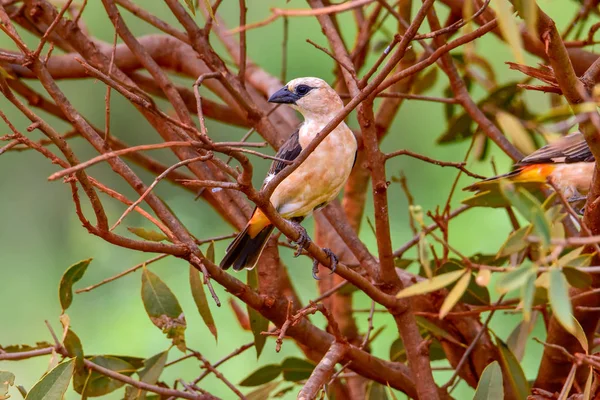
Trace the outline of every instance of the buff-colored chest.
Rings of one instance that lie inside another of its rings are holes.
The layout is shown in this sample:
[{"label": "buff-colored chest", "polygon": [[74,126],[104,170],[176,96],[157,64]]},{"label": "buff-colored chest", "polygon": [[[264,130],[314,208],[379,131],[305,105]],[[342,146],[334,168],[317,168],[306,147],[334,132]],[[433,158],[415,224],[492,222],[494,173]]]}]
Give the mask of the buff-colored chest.
[{"label": "buff-colored chest", "polygon": [[[310,215],[314,209],[329,203],[337,196],[347,180],[353,165],[357,146],[355,137],[345,123],[342,123],[328,135],[301,165],[278,186],[271,197],[271,201],[284,218],[290,218]],[[323,121],[308,121],[300,128],[299,139],[302,148],[306,148],[313,138],[326,124],[327,120]]]}]

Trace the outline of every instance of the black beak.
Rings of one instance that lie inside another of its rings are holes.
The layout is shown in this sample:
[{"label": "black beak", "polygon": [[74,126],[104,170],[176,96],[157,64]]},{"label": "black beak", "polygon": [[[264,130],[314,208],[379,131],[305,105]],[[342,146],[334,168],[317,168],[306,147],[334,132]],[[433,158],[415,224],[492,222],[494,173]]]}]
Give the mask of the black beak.
[{"label": "black beak", "polygon": [[289,104],[295,104],[300,97],[294,93],[288,90],[287,85],[280,89],[269,97],[268,102],[274,103]]}]

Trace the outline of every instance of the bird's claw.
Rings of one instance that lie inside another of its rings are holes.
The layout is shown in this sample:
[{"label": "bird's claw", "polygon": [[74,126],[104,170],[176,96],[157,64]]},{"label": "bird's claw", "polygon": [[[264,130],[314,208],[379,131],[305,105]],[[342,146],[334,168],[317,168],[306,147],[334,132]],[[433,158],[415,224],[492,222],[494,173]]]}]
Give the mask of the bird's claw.
[{"label": "bird's claw", "polygon": [[310,242],[310,240],[306,230],[303,226],[296,222],[291,222],[294,227],[299,231],[299,237],[297,241],[294,242],[297,244],[297,248],[294,254],[294,257],[297,257],[302,254],[302,251],[307,247]]},{"label": "bird's claw", "polygon": [[[337,256],[333,251],[328,248],[322,248],[322,249],[327,255],[330,258],[331,262],[331,270],[330,275],[334,273],[336,269],[339,262],[339,258]],[[314,262],[313,260],[312,275],[315,280],[320,280],[320,279],[317,274],[318,274],[318,267],[319,263],[315,258]]]}]

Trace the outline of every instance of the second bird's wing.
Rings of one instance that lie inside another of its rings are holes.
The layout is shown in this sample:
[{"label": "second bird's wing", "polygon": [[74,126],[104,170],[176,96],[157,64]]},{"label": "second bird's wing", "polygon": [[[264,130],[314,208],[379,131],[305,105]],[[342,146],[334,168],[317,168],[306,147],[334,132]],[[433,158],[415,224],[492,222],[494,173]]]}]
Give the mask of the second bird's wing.
[{"label": "second bird's wing", "polygon": [[532,164],[555,163],[565,163],[588,162],[595,161],[582,133],[577,132],[559,139],[554,142],[542,147],[519,161],[515,166],[520,166]]}]

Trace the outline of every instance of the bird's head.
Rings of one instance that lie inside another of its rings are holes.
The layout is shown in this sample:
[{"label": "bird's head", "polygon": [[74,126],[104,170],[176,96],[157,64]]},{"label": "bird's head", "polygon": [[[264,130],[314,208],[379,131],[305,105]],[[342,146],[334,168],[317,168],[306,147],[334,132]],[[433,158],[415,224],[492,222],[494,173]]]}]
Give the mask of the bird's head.
[{"label": "bird's head", "polygon": [[315,119],[319,118],[330,117],[340,111],[343,107],[343,103],[338,94],[322,79],[311,77],[304,77],[291,80],[282,88],[273,94],[268,101],[274,103],[288,104],[303,114],[306,119]]}]

